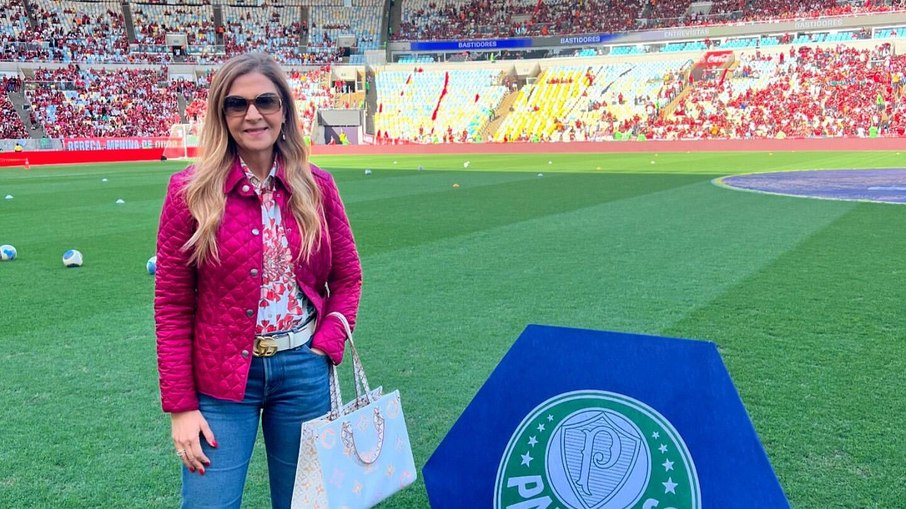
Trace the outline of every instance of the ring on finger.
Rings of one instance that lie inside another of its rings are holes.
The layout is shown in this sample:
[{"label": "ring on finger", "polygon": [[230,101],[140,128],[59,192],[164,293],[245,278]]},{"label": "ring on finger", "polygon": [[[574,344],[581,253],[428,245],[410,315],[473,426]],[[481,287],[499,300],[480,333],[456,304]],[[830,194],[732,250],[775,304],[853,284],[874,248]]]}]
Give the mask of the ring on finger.
[{"label": "ring on finger", "polygon": [[186,450],[184,449],[180,449],[176,451],[176,454],[179,456],[185,456],[186,454]]}]

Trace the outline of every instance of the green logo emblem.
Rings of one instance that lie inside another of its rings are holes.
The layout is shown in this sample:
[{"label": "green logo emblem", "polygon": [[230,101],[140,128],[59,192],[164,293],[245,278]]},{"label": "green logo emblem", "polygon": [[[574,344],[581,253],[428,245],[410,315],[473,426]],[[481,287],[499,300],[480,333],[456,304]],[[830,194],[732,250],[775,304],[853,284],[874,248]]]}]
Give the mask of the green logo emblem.
[{"label": "green logo emblem", "polygon": [[499,465],[495,486],[494,509],[701,509],[700,487],[694,464],[685,444],[670,422],[648,405],[624,395],[603,391],[586,390],[563,393],[540,404],[525,418],[511,438]]}]

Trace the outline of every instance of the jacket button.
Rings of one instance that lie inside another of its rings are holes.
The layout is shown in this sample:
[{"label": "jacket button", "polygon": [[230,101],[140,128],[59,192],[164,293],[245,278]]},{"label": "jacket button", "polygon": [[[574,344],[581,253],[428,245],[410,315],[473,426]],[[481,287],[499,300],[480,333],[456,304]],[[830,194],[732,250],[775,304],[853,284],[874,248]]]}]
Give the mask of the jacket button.
[{"label": "jacket button", "polygon": [[251,269],[250,273],[253,277],[257,276],[259,272],[258,269]]},{"label": "jacket button", "polygon": [[241,356],[244,358],[248,358],[249,354],[249,352],[248,350],[244,350],[241,352]]},{"label": "jacket button", "polygon": [[251,188],[247,185],[243,185],[241,189],[243,193],[244,192],[248,192],[250,189]]},{"label": "jacket button", "polygon": [[254,316],[254,310],[250,309],[249,308],[246,312],[246,314],[249,318],[250,317]]},{"label": "jacket button", "polygon": [[252,234],[257,236],[261,232],[256,228],[251,230]]}]

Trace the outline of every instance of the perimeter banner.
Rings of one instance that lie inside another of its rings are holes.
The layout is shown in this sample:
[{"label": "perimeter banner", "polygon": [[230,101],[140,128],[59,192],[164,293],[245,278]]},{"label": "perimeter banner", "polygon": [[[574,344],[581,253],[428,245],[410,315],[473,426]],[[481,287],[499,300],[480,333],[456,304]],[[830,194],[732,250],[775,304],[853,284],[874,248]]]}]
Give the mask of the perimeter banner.
[{"label": "perimeter banner", "polygon": [[507,509],[786,509],[790,507],[715,345],[709,342],[535,325],[528,326],[428,460],[423,472],[431,506],[435,509],[486,508]]},{"label": "perimeter banner", "polygon": [[444,51],[489,50],[504,49],[527,48],[532,45],[532,40],[528,38],[520,38],[518,39],[487,39],[473,40],[413,42],[409,43],[411,51]]},{"label": "perimeter banner", "polygon": [[179,146],[182,147],[183,140],[164,137],[126,137],[122,138],[62,138],[64,150],[71,151],[104,150],[124,150],[166,148]]}]

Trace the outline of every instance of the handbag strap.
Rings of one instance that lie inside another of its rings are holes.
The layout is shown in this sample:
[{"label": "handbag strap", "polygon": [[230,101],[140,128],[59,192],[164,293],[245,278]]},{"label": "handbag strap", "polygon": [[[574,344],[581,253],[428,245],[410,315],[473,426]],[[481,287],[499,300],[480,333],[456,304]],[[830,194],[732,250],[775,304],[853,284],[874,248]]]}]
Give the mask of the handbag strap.
[{"label": "handbag strap", "polygon": [[[339,320],[343,326],[346,335],[346,339],[349,343],[354,375],[356,395],[357,400],[367,403],[373,403],[374,401],[364,368],[359,355],[355,347],[351,329],[347,319],[341,312],[331,312],[327,316],[333,316]],[[343,406],[336,366],[332,364],[330,373],[331,403],[331,417],[339,417],[342,412]]]},{"label": "handbag strap", "polygon": [[342,398],[340,389],[339,378],[337,372],[337,365],[330,363],[328,380],[329,382],[330,397],[331,405],[328,419],[331,421],[338,419],[342,408]]}]

